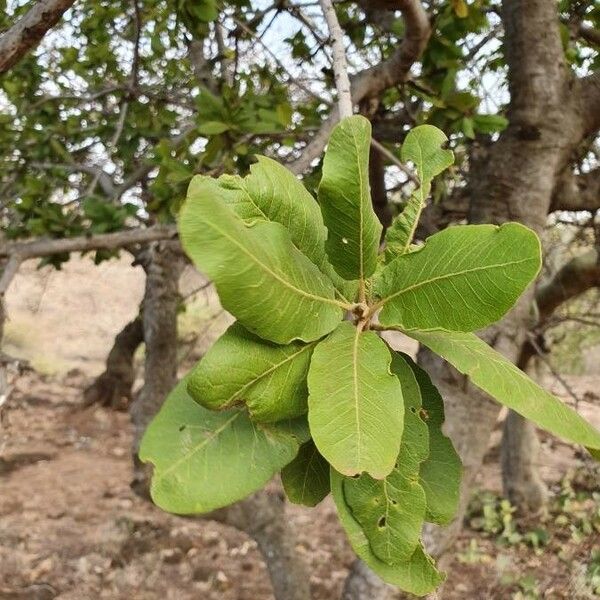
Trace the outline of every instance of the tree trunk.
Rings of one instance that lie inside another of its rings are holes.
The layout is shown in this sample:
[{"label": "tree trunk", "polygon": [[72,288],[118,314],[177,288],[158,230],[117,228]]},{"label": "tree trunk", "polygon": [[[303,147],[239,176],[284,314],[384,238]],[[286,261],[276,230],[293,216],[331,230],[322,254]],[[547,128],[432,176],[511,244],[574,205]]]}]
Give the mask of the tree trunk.
[{"label": "tree trunk", "polygon": [[262,490],[242,501],[208,515],[209,518],[234,527],[246,533],[256,541],[263,556],[269,572],[276,600],[311,600],[309,571],[303,557],[296,551],[296,539],[285,512],[285,500],[280,491]]},{"label": "tree trunk", "polygon": [[121,330],[117,335],[107,358],[105,371],[84,391],[84,400],[86,406],[97,404],[117,409],[125,409],[131,399],[132,389],[135,380],[134,355],[137,349],[144,340],[143,318],[142,307],[140,307],[140,313]]},{"label": "tree trunk", "polygon": [[539,473],[537,462],[539,458],[539,443],[535,427],[532,423],[513,411],[509,412],[504,424],[501,454],[502,476],[504,493],[514,505],[526,510],[533,512],[540,510],[547,502],[548,490]]},{"label": "tree trunk", "polygon": [[[7,398],[8,392],[8,382],[6,364],[4,359],[3,361],[4,356],[2,350],[2,346],[4,331],[4,327],[6,316],[4,302],[4,295],[0,293],[0,410]],[[3,270],[1,263],[0,265],[0,276]]]},{"label": "tree trunk", "polygon": [[144,385],[131,407],[131,415],[134,428],[134,479],[131,487],[142,496],[148,497],[149,470],[147,466],[141,463],[137,456],[141,439],[146,428],[161,406],[166,397],[176,384],[177,376],[177,314],[179,301],[178,282],[183,263],[180,254],[174,250],[169,242],[152,243],[142,254],[140,260],[146,273],[146,280],[143,304],[143,331],[145,350]]},{"label": "tree trunk", "polygon": [[86,406],[97,404],[121,410],[125,410],[131,399],[131,392],[135,378],[135,371],[133,363],[135,352],[144,340],[143,313],[144,308],[140,307],[140,312],[136,318],[131,321],[116,335],[115,340],[106,360],[106,368],[83,393]]},{"label": "tree trunk", "polygon": [[[557,5],[546,0],[503,0],[502,16],[505,34],[504,43],[509,70],[509,84],[511,99],[508,115],[510,124],[483,159],[471,162],[469,175],[470,223],[500,223],[510,220],[519,221],[540,233],[545,223],[557,174],[569,159],[587,130],[582,114],[581,98],[576,83],[566,67],[560,38]],[[446,431],[456,446],[465,466],[461,494],[460,510],[453,524],[447,530],[428,528],[429,549],[445,563],[445,554],[452,545],[461,525],[471,490],[485,453],[490,434],[496,422],[500,408],[481,392],[473,388],[464,377],[425,351],[420,356],[444,395],[446,406]],[[513,362],[517,362],[529,323],[531,292],[524,295],[513,310],[498,324],[487,331],[485,337],[492,346]],[[514,442],[520,460],[524,444]]]},{"label": "tree trunk", "polygon": [[396,600],[399,596],[398,589],[385,583],[360,559],[356,559],[352,565],[350,572],[345,582],[341,600]]}]

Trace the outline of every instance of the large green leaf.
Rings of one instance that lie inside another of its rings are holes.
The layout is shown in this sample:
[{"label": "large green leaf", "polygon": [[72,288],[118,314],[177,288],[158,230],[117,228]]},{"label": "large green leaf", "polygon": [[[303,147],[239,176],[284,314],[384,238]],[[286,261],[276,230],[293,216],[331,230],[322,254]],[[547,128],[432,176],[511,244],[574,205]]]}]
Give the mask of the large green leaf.
[{"label": "large green leaf", "polygon": [[351,511],[346,502],[343,485],[347,479],[331,468],[331,490],[340,521],[345,530],[351,545],[357,555],[380,577],[385,581],[417,596],[423,596],[435,590],[445,579],[445,575],[436,569],[433,559],[424,552],[420,544],[407,562],[392,566],[378,559],[373,553],[370,547],[369,542],[359,523],[353,517]]},{"label": "large green leaf", "polygon": [[309,397],[309,424],[312,436],[321,454],[342,474],[351,475],[367,472],[376,478],[383,478],[392,471],[399,451],[403,424],[402,392],[398,379],[390,373],[391,355],[385,343],[373,332],[362,332],[348,322],[344,322],[327,338],[318,344],[313,353],[308,377]]},{"label": "large green leaf", "polygon": [[428,429],[420,416],[421,400],[419,386],[411,368],[400,354],[393,353],[391,370],[401,383],[405,409],[404,416],[404,429],[399,453],[393,470],[384,480],[377,480],[365,474],[355,478],[349,478],[344,481],[344,495],[354,517],[359,523],[368,539],[372,551],[381,560],[391,565],[408,561],[418,546],[426,511],[426,500],[425,493],[419,482],[419,467],[429,454]]},{"label": "large green leaf", "polygon": [[280,223],[289,231],[292,243],[328,276],[342,296],[352,302],[356,293],[357,283],[342,280],[329,263],[325,248],[327,233],[319,205],[295,175],[274,160],[261,156],[257,156],[257,162],[251,166],[249,174],[245,177],[223,175],[217,179],[208,176],[198,175],[193,178],[188,189],[188,199],[201,198],[209,193],[220,198],[249,226],[263,221]]},{"label": "large green leaf", "polygon": [[420,250],[399,256],[384,268],[375,287],[375,292],[381,299],[380,323],[384,326],[406,329],[445,329],[453,331],[473,331],[484,327],[500,319],[512,306],[538,272],[541,264],[540,241],[533,231],[517,223],[507,223],[499,227],[492,225],[472,225],[451,227],[430,237]]},{"label": "large green leaf", "polygon": [[326,249],[331,263],[339,275],[349,280],[364,279],[372,275],[376,267],[382,226],[374,212],[371,201],[369,181],[369,158],[371,134],[371,125],[367,119],[357,115],[342,120],[333,130],[323,162],[322,177],[318,192],[319,202],[328,234]]},{"label": "large green leaf", "polygon": [[311,507],[315,506],[325,498],[330,490],[329,463],[322,457],[312,440],[302,445],[296,458],[282,469],[281,478],[286,495],[291,502]]},{"label": "large green leaf", "polygon": [[187,197],[192,198],[204,195],[204,186],[211,186],[246,223],[250,225],[260,221],[271,221],[279,223],[287,228],[294,245],[317,265],[320,265],[325,257],[325,242],[327,234],[319,206],[315,200],[293,173],[277,162],[264,156],[257,156],[257,162],[251,166],[249,175],[243,178],[238,176],[224,175],[217,179],[204,176],[197,176],[191,181]]},{"label": "large green leaf", "polygon": [[437,331],[411,331],[406,333],[426,346],[449,362],[459,371],[468,376],[471,382],[489,394],[497,400],[551,433],[570,441],[588,447],[592,453],[598,453],[600,449],[600,432],[568,406],[536,384],[522,371],[474,334]]},{"label": "large green leaf", "polygon": [[155,465],[151,486],[151,495],[155,503],[166,511],[181,514],[204,513],[233,503],[259,489],[278,471],[295,457],[303,438],[302,423],[280,428],[276,425],[259,427],[251,421],[245,411],[238,409],[220,412],[209,411],[195,402],[186,391],[187,383],[185,378],[172,391],[158,414],[149,426],[143,438],[139,454],[141,460]]},{"label": "large green leaf", "polygon": [[386,232],[385,240],[386,244],[385,253],[386,261],[390,261],[394,258],[407,252],[411,243],[423,208],[430,191],[432,179],[454,163],[454,155],[451,151],[443,147],[447,141],[446,135],[436,127],[429,125],[421,125],[411,130],[407,135],[401,150],[401,157],[404,162],[412,161],[416,167],[419,179],[419,187],[414,191],[402,212],[393,222]]},{"label": "large green leaf", "polygon": [[420,482],[425,492],[427,503],[426,521],[443,525],[447,524],[455,517],[458,507],[462,467],[460,459],[450,439],[441,432],[445,417],[443,401],[437,389],[433,384],[428,374],[408,357],[404,355],[405,360],[412,368],[420,389],[420,393],[425,421],[429,430],[429,454],[426,460],[420,465]]},{"label": "large green leaf", "polygon": [[214,281],[223,307],[233,314],[247,329],[265,339],[284,344],[296,339],[312,341],[330,332],[342,318],[342,304],[334,298],[334,287],[324,274],[292,244],[288,231],[279,223],[261,222],[249,227],[224,203],[211,193],[196,195],[186,201],[180,215],[179,226],[183,247],[199,268]]},{"label": "large green leaf", "polygon": [[188,385],[188,391],[196,401],[211,410],[221,410],[245,402],[253,419],[262,422],[275,422],[287,418],[293,418],[306,413],[308,392],[306,382],[311,353],[315,343],[304,344],[297,342],[282,346],[264,340],[247,331],[240,323],[234,323],[213,345],[191,373]]}]

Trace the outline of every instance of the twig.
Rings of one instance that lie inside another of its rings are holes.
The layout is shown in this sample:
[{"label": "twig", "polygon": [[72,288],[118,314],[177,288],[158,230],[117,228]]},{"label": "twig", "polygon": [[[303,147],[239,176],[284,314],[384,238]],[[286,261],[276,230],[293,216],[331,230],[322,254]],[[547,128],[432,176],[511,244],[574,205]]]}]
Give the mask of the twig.
[{"label": "twig", "polygon": [[397,157],[378,141],[374,139],[371,140],[371,145],[377,150],[385,157],[402,171],[413,184],[420,185],[418,178],[414,174],[411,170],[404,165]]},{"label": "twig", "polygon": [[339,117],[342,119],[351,116],[353,113],[352,95],[345,49],[343,41],[343,32],[339,23],[333,4],[331,0],[320,0],[320,5],[322,9],[326,20],[330,35],[332,47],[334,75],[338,97]]},{"label": "twig", "polygon": [[322,97],[312,90],[302,82],[293,76],[286,67],[262,39],[243,22],[235,17],[232,17],[233,21],[245,32],[256,40],[276,63],[287,75],[289,81],[320,102],[329,106],[330,102]]}]

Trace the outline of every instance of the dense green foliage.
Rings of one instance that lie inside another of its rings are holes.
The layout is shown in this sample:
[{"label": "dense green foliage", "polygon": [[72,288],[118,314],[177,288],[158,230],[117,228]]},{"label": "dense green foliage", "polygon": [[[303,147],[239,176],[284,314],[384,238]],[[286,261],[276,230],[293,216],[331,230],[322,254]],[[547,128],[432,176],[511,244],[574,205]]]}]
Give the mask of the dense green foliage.
[{"label": "dense green foliage", "polygon": [[448,523],[457,507],[461,465],[449,440],[442,434],[443,404],[428,375],[408,357],[393,351],[377,334],[378,329],[398,329],[433,349],[494,397],[547,430],[600,452],[600,433],[552,395],[544,391],[472,333],[502,317],[536,276],[542,263],[537,235],[520,225],[454,227],[433,236],[419,247],[411,243],[417,220],[434,176],[451,162],[442,132],[428,125],[417,127],[406,136],[404,156],[414,162],[421,182],[406,210],[391,228],[397,235],[393,251],[375,255],[382,230],[372,209],[367,178],[370,124],[360,115],[343,120],[334,130],[324,163],[317,204],[297,180],[273,162],[262,159],[247,178],[194,179],[179,219],[181,238],[190,258],[215,281],[222,305],[238,319],[173,393],[147,431],[139,456],[155,465],[151,495],[159,506],[176,513],[204,512],[233,502],[259,488],[282,467],[284,486],[291,500],[312,506],[327,494],[326,463],[330,465],[331,489],[342,523],[357,554],[384,579],[415,594],[426,594],[444,579],[420,545],[423,522]]}]

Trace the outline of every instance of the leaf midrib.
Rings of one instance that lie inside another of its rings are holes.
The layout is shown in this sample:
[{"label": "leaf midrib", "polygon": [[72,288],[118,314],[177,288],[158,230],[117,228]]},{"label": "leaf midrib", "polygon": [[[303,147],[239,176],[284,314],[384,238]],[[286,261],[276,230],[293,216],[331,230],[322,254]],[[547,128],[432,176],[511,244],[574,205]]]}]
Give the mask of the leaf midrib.
[{"label": "leaf midrib", "polygon": [[192,456],[207,445],[217,437],[236,419],[241,415],[241,412],[237,412],[233,415],[218,428],[213,431],[186,454],[172,464],[166,469],[155,476],[156,482],[163,480],[167,475],[178,468],[182,464],[192,458]]},{"label": "leaf midrib", "polygon": [[313,347],[318,342],[314,342],[304,345],[296,352],[288,356],[279,362],[271,365],[270,367],[248,382],[239,390],[233,394],[221,406],[226,407],[230,405],[238,399],[241,399],[241,395],[246,392],[249,388],[257,383],[262,379],[272,373],[283,365],[292,360],[307,350]]},{"label": "leaf midrib", "polygon": [[378,302],[378,306],[382,306],[390,300],[415,289],[428,285],[437,281],[448,279],[454,277],[463,276],[474,272],[512,266],[535,260],[535,258],[526,258],[519,260],[482,266],[455,272],[448,273],[427,279],[409,286],[382,299]]},{"label": "leaf midrib", "polygon": [[313,300],[327,303],[346,309],[351,307],[334,299],[314,295],[301,289],[296,287],[292,284],[281,277],[251,253],[237,240],[208,219],[204,219],[205,223],[223,236],[236,246],[256,264],[275,279],[288,288],[300,295]]}]

